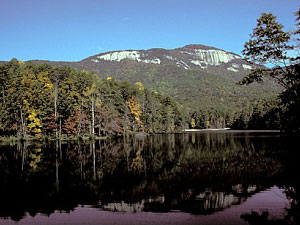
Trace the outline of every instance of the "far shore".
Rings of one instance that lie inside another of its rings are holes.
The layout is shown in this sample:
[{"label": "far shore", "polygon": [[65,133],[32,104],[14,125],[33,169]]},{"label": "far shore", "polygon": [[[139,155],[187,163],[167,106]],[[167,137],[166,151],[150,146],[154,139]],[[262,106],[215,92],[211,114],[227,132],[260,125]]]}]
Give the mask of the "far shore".
[{"label": "far shore", "polygon": [[218,132],[235,133],[280,133],[280,130],[236,130],[229,128],[219,128],[217,129],[209,128],[207,129],[186,129],[183,131],[188,133],[199,132]]}]

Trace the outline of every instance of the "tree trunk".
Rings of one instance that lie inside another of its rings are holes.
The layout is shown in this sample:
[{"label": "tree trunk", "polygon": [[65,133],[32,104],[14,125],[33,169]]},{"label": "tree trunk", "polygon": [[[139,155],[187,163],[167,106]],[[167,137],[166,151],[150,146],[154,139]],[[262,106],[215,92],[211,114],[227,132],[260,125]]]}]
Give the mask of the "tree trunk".
[{"label": "tree trunk", "polygon": [[22,161],[21,168],[22,174],[23,176],[24,163],[25,159],[25,155],[27,152],[27,142],[25,141],[23,142],[22,151]]},{"label": "tree trunk", "polygon": [[91,143],[93,158],[93,179],[96,180],[96,159],[95,146],[95,142],[94,139],[92,143]]},{"label": "tree trunk", "polygon": [[81,130],[82,116],[82,100],[80,100],[80,106],[79,111],[80,109],[79,114],[79,124],[78,128],[77,135],[80,136]]},{"label": "tree trunk", "polygon": [[55,115],[55,135],[56,139],[58,139],[58,135],[57,124],[57,116],[58,118],[57,111],[57,107],[58,91],[58,87],[57,87],[58,85],[56,80],[54,88],[54,107],[55,113],[54,111]]},{"label": "tree trunk", "polygon": [[20,104],[19,109],[20,107],[20,113],[22,128],[22,136],[25,140],[26,135],[25,126],[24,118],[23,117],[22,107]]},{"label": "tree trunk", "polygon": [[56,188],[58,192],[59,190],[59,152],[58,154],[59,149],[58,151],[59,147],[58,140],[56,140]]},{"label": "tree trunk", "polygon": [[59,126],[59,138],[61,138],[62,132],[62,128],[61,119],[60,117]]},{"label": "tree trunk", "polygon": [[92,137],[94,137],[95,132],[94,125],[95,124],[94,117],[94,106],[95,108],[94,103],[95,105],[94,100],[91,101],[92,105],[92,126],[91,124],[92,128],[91,126]]}]

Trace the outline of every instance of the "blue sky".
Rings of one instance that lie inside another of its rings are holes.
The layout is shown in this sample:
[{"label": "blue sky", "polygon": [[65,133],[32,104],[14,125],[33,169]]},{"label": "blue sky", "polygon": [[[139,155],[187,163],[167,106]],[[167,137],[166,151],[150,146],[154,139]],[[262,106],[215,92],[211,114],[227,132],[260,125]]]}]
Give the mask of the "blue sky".
[{"label": "blue sky", "polygon": [[92,55],[112,50],[163,48],[170,49],[179,47],[189,44],[204,44],[240,54],[245,41],[249,40],[249,35],[256,24],[256,19],[264,12],[272,12],[285,27],[286,29],[293,28],[295,23],[295,17],[293,13],[299,9],[300,4],[299,0],[209,0],[205,1],[199,0],[0,0],[0,60],[8,60],[15,58],[22,60],[39,59],[59,61],[77,61]]}]

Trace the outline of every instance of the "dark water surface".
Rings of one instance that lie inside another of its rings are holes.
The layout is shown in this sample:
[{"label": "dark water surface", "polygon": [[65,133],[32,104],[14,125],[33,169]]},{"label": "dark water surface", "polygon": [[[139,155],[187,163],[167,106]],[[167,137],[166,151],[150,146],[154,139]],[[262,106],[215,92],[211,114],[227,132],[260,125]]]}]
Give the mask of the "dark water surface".
[{"label": "dark water surface", "polygon": [[296,138],[281,137],[276,133],[255,133],[232,132],[228,133],[199,133],[168,135],[157,135],[137,140],[120,140],[86,142],[19,143],[8,145],[0,144],[0,224],[198,224],[299,224],[299,160],[297,156],[300,140]]}]

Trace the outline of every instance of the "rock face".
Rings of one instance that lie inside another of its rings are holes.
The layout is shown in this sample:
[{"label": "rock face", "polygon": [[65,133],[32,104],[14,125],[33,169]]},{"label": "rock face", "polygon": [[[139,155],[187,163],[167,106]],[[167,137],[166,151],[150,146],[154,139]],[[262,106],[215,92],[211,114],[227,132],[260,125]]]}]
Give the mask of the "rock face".
[{"label": "rock face", "polygon": [[238,72],[245,71],[255,68],[243,60],[239,55],[219,49],[212,47],[201,45],[188,45],[181,48],[174,49],[170,50],[163,49],[133,50],[115,51],[104,53],[90,57],[81,61],[81,62],[86,63],[94,63],[93,67],[97,67],[97,65],[102,64],[106,62],[121,62],[125,60],[131,60],[137,62],[149,64],[168,65],[173,65],[182,68],[186,70],[190,69],[197,70],[202,70],[200,69],[209,70],[219,68],[225,69],[231,72]]},{"label": "rock face", "polygon": [[242,87],[236,84],[240,80],[249,73],[249,71],[256,65],[251,65],[245,61],[237,54],[216,48],[198,44],[196,45],[188,45],[180,48],[172,49],[153,48],[148,50],[128,50],[112,51],[99,54],[89,57],[77,62],[65,62],[33,61],[36,63],[49,63],[56,66],[69,66],[79,70],[93,71],[101,77],[105,79],[111,77],[123,81],[127,81],[133,83],[142,82],[146,88],[164,94],[169,95],[186,107],[206,109],[208,108],[228,111],[241,108],[248,102],[253,102],[253,100],[276,95],[280,89],[275,84],[268,82],[261,84],[254,84]]},{"label": "rock face", "polygon": [[212,48],[208,48],[208,49],[203,46],[199,45],[190,45],[183,47],[180,51],[180,53],[184,55],[184,54],[189,56],[187,57],[190,58],[190,62],[203,68],[207,68],[208,65],[213,66],[218,66],[224,63],[227,63],[235,59],[241,59],[241,57],[240,56],[233,53],[230,53],[223,50]]},{"label": "rock face", "polygon": [[115,51],[117,52],[113,52],[98,56],[96,57],[99,59],[92,59],[92,61],[97,62],[99,62],[99,60],[116,61],[120,62],[122,60],[127,59],[134,60],[138,62],[148,63],[159,64],[161,63],[161,60],[158,58],[148,59],[146,54],[142,53],[138,51]]}]

